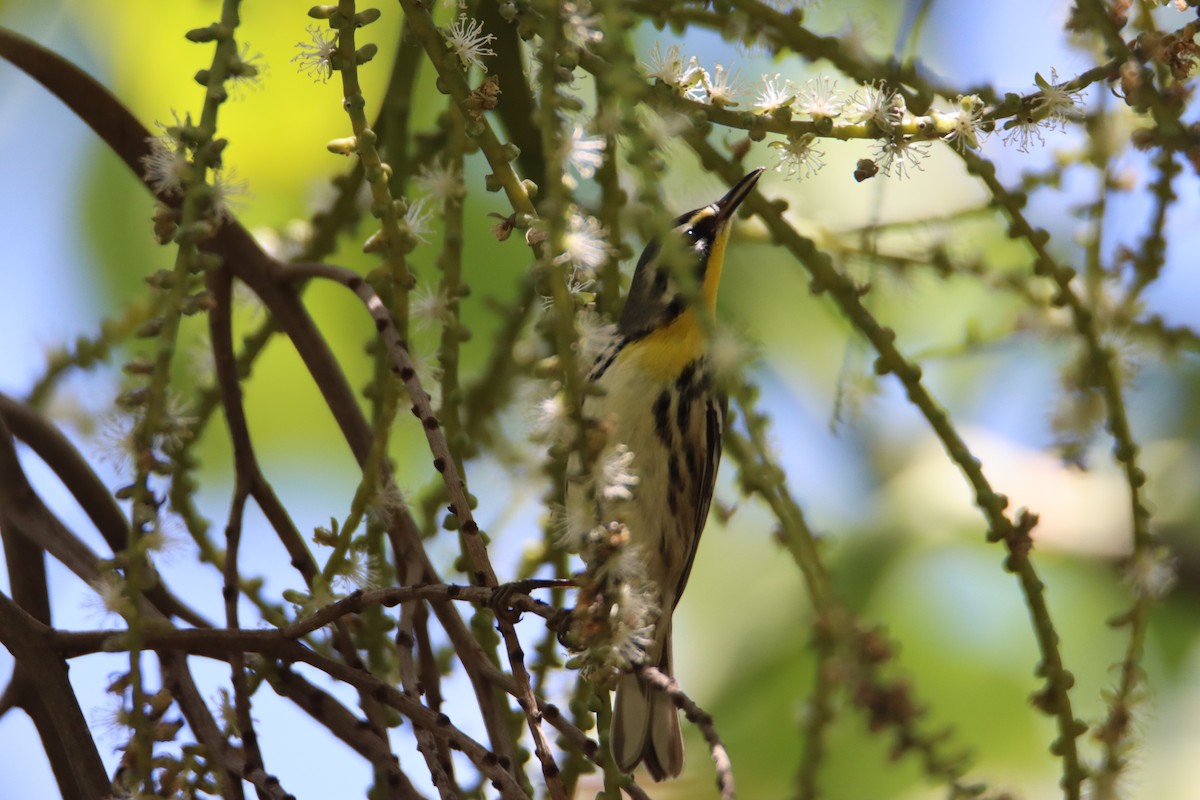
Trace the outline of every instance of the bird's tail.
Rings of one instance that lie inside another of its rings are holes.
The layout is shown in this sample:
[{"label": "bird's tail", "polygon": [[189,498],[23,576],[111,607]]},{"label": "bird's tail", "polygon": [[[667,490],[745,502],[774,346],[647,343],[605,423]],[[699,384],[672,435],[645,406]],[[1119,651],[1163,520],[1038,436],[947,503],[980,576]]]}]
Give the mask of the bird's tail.
[{"label": "bird's tail", "polygon": [[[626,674],[621,677],[617,687],[610,732],[611,748],[618,768],[627,773],[632,772],[640,762],[644,763],[652,778],[656,781],[679,776],[683,768],[684,754],[677,708],[669,697],[640,682],[635,674]],[[657,665],[665,675],[672,676],[672,662],[670,625],[668,621]]]}]

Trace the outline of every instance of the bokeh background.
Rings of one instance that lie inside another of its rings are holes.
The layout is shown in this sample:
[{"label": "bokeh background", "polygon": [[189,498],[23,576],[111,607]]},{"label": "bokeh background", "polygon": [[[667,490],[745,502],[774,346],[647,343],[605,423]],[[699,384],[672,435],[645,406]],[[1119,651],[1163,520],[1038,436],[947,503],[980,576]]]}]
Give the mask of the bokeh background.
[{"label": "bokeh background", "polygon": [[[894,381],[871,376],[873,357],[825,298],[810,296],[804,271],[748,221],[736,231],[718,314],[760,354],[748,372],[762,387],[776,454],[787,469],[789,486],[825,539],[824,554],[847,605],[903,644],[897,659],[936,725],[975,753],[972,775],[1031,799],[1057,795],[1058,765],[1047,753],[1053,722],[1028,706],[1037,655],[1027,613],[999,546],[987,544],[967,486]],[[1085,469],[1061,463],[1051,422],[1070,346],[1022,328],[1022,302],[967,278],[944,280],[918,268],[901,275],[865,269],[872,312],[896,330],[903,351],[922,362],[927,386],[948,409],[997,490],[1040,514],[1036,556],[1075,685],[1076,715],[1097,723],[1126,639],[1104,622],[1130,603],[1116,563],[1129,547],[1127,502],[1102,435],[1087,455]],[[48,350],[89,334],[145,293],[142,277],[173,259],[150,236],[151,201],[138,181],[57,101],[12,67],[0,66],[0,389],[21,397],[44,370]],[[785,797],[791,792],[812,673],[811,612],[797,568],[773,541],[770,517],[759,504],[739,497],[728,461],[718,481],[717,502],[733,516],[711,520],[675,625],[680,683],[714,716],[728,745],[743,798]],[[1133,430],[1142,447],[1155,530],[1178,548],[1179,587],[1153,614],[1144,662],[1149,688],[1136,724],[1144,742],[1126,788],[1129,798],[1188,798],[1200,793],[1200,665],[1197,556],[1200,364],[1186,351],[1168,359],[1132,340],[1128,350],[1141,368],[1127,395]],[[226,162],[247,185],[236,211],[248,228],[280,231],[311,213],[347,162],[325,151],[325,141],[347,134],[337,83],[315,83],[289,63],[305,34],[307,3],[244,3],[242,37],[268,67],[263,79],[220,112]],[[1068,3],[1033,1],[919,4],[865,1],[817,4],[809,14],[814,30],[851,36],[872,54],[918,53],[926,68],[963,86],[987,82],[1002,91],[1032,92],[1034,72],[1070,77],[1094,62],[1062,34]],[[916,250],[937,243],[996,267],[1025,268],[1029,256],[991,213],[970,214],[986,197],[952,153],[939,148],[907,177],[854,182],[854,163],[871,154],[863,144],[828,142],[823,172],[802,182],[767,173],[761,191],[789,200],[796,225],[819,241],[898,221],[914,223],[885,241]],[[103,81],[148,125],[200,107],[193,76],[209,56],[181,34],[214,18],[219,4],[209,1],[0,0],[0,22],[60,51]],[[263,464],[302,531],[344,514],[358,480],[354,462],[294,352],[278,341],[262,357],[246,387],[247,412]],[[254,705],[266,762],[299,797],[361,797],[370,777],[364,765],[265,691]],[[496,321],[486,302],[511,297],[528,255],[519,242],[495,243],[486,213],[508,211],[500,195],[484,193],[478,156],[468,167],[466,278],[474,291],[463,310],[475,335],[463,354],[465,374],[480,365]],[[831,731],[823,785],[830,798],[937,797],[911,761],[890,762],[888,740],[869,734],[861,715],[844,707]],[[539,529],[541,473],[485,460],[467,467],[499,565],[512,569]],[[1169,323],[1200,329],[1196,265],[1197,181],[1186,169],[1167,226],[1167,267],[1144,301]],[[108,414],[122,380],[116,365],[72,376],[54,396],[50,410],[117,486]],[[817,65],[747,53],[706,32],[675,36],[646,27],[637,37],[641,53],[677,42],[706,66],[734,65],[748,88],[777,71],[799,83],[822,73],[854,85]],[[39,798],[57,794],[32,726],[21,713],[0,718],[0,796]],[[1077,262],[1085,220],[1071,209],[1094,198],[1095,173],[1073,167],[1058,188],[1033,194],[1028,214],[1053,234],[1057,255]],[[355,302],[317,287],[305,299],[357,386],[370,376],[362,349],[371,329]],[[1132,190],[1110,194],[1105,253],[1136,243],[1149,215],[1147,160],[1129,151],[1115,165]],[[161,566],[168,579],[196,608],[220,617],[220,575],[197,565],[194,550],[182,533]],[[215,423],[201,444],[202,511],[220,521],[228,503],[231,460],[223,423]],[[1022,153],[992,135],[982,149],[1009,183],[1084,143],[1076,134],[1052,132],[1044,145]],[[77,578],[51,564],[56,625],[74,629],[113,625]],[[265,523],[251,516],[243,556],[275,593],[299,585]],[[662,191],[668,208],[689,209],[724,191],[679,148]],[[105,726],[105,683],[122,659],[92,656],[73,663],[71,675],[96,726]],[[688,728],[689,767],[683,780],[650,790],[654,798],[710,797],[712,771],[699,736]],[[369,31],[384,55],[362,72],[366,97],[379,97],[387,77],[387,46],[399,28],[399,7],[385,3],[383,21]],[[103,545],[54,479],[30,457],[26,461],[47,501],[95,548]],[[427,480],[418,433],[399,426],[401,487],[416,490]],[[429,80],[421,80],[413,127],[433,126],[442,102]],[[365,270],[362,233],[343,242],[336,261]],[[420,277],[433,275],[434,247],[413,256]],[[774,166],[774,152],[757,145],[745,163]],[[203,325],[193,320],[184,333],[202,351]],[[215,687],[228,673],[218,664],[200,674]],[[246,300],[238,324],[247,331],[258,313]],[[514,431],[529,421],[527,409],[508,413]],[[0,650],[0,675],[7,675],[12,659]],[[198,354],[192,374],[203,380],[203,357]]]}]

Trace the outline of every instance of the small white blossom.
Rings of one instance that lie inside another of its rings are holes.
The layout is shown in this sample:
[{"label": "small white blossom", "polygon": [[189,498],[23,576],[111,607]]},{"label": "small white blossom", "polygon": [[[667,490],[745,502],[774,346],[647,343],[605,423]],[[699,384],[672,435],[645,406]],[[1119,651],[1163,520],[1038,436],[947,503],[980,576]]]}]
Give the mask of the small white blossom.
[{"label": "small white blossom", "polygon": [[[651,584],[647,576],[647,568],[648,560],[643,547],[625,538],[623,545],[616,550],[606,572],[624,584],[617,600],[631,610],[639,604],[647,606],[647,610],[656,616],[658,609],[654,598],[657,587]],[[621,532],[626,538],[631,534],[623,523],[610,523],[610,529],[616,524],[624,528]],[[629,605],[627,601],[633,601],[633,606]]]},{"label": "small white blossom", "polygon": [[603,154],[605,150],[605,141],[602,137],[588,136],[582,126],[576,125],[573,130],[566,158],[569,164],[582,180],[590,180],[603,162]]},{"label": "small white blossom", "polygon": [[[595,294],[588,291],[596,282],[589,270],[582,270],[577,265],[571,271],[571,275],[566,278],[566,293],[575,297],[584,305],[595,300]],[[545,295],[541,300],[542,311],[550,312],[554,307],[554,295]]]},{"label": "small white blossom", "polygon": [[902,95],[888,87],[886,83],[880,82],[862,86],[857,90],[843,109],[844,116],[851,121],[862,123],[873,122],[882,130],[889,131],[902,122],[906,110],[906,106]]},{"label": "small white blossom", "polygon": [[1041,94],[1027,100],[1018,115],[1004,123],[1005,132],[1003,139],[1005,143],[1015,145],[1021,152],[1028,152],[1035,143],[1041,146],[1045,144],[1044,130],[1065,130],[1067,122],[1078,117],[1081,112],[1078,104],[1081,95],[1079,91],[1065,88],[1067,84],[1057,84],[1057,72],[1052,69],[1050,82],[1039,74],[1035,74],[1035,83]]},{"label": "small white blossom", "polygon": [[691,56],[688,61],[682,72],[679,86],[685,90],[694,86],[699,82],[704,71],[700,66],[697,56]]},{"label": "small white blossom", "polygon": [[[585,303],[590,303],[594,298],[594,294],[588,294],[588,290],[594,285],[594,280],[588,276],[588,273],[576,269],[573,273],[567,284],[567,290],[569,294],[579,297]],[[553,306],[553,298],[547,298],[548,302],[547,307]]]},{"label": "small white blossom", "polygon": [[845,104],[837,88],[837,83],[825,76],[821,76],[816,79],[807,81],[806,88],[800,91],[797,98],[797,109],[815,119],[822,118],[834,118],[840,115]]},{"label": "small white blossom", "polygon": [[411,295],[410,308],[410,314],[419,329],[428,329],[440,324],[444,324],[452,320],[452,311],[449,300],[445,296],[440,289],[425,284],[418,287]]},{"label": "small white blossom", "polygon": [[879,141],[876,146],[875,161],[882,173],[890,177],[893,173],[899,178],[910,177],[910,169],[924,170],[920,163],[929,153],[929,142],[903,137],[898,137]]},{"label": "small white blossom", "polygon": [[[441,382],[444,371],[440,364],[438,351],[424,346],[419,347],[410,343],[409,354],[416,380],[429,397],[429,403],[435,409],[440,409],[443,402],[441,392],[442,386]],[[394,513],[399,508],[403,508],[403,497],[396,497],[395,501],[402,504],[399,506],[389,505],[394,501],[390,498],[386,498],[380,491],[379,502],[381,503],[380,512]]]},{"label": "small white blossom", "polygon": [[[646,652],[653,641],[655,624],[659,615],[653,591],[649,586],[632,584],[626,581],[621,584],[616,602],[610,612],[611,648],[606,659],[606,666],[622,670],[645,661]],[[629,561],[624,557],[627,553],[641,561],[642,555],[636,553],[633,548],[625,547],[621,557],[621,561]]]},{"label": "small white blossom", "polygon": [[795,88],[789,80],[784,80],[782,84],[779,83],[781,76],[777,73],[772,76],[762,74],[763,89],[758,94],[755,105],[761,112],[770,112],[791,105],[795,99]]},{"label": "small white blossom", "polygon": [[465,193],[461,172],[451,165],[438,161],[432,165],[423,164],[419,169],[413,180],[417,187],[434,200],[442,203],[452,199],[461,199]]},{"label": "small white blossom", "polygon": [[774,171],[783,173],[785,179],[813,177],[824,165],[824,152],[812,146],[816,138],[811,132],[792,137],[785,141],[772,141],[770,146],[777,149],[779,158]]},{"label": "small white blossom", "polygon": [[357,548],[351,548],[344,563],[341,567],[336,578],[340,588],[346,591],[367,590],[378,588],[381,584],[383,569],[372,555]]},{"label": "small white blossom", "polygon": [[125,703],[124,693],[108,698],[104,705],[92,709],[89,722],[92,728],[97,731],[102,737],[115,741],[121,739],[128,741],[129,734],[132,726],[131,714]]},{"label": "small white blossom", "polygon": [[96,430],[93,446],[97,460],[116,473],[121,479],[133,475],[134,446],[133,431],[136,420],[131,413],[117,410],[105,416]]},{"label": "small white blossom", "polygon": [[[1110,329],[1100,333],[1100,344],[1102,349],[1108,356],[1109,366],[1115,380],[1125,387],[1129,387],[1134,384],[1148,358],[1147,352],[1141,347],[1139,342],[1120,329]],[[1110,296],[1112,292],[1102,290],[1103,295]],[[1111,285],[1103,288],[1110,289]]]},{"label": "small white blossom", "polygon": [[633,495],[633,488],[639,484],[639,478],[633,470],[634,453],[623,443],[617,443],[614,447],[608,448],[598,461],[599,470],[597,492],[599,496],[606,500],[631,500]]},{"label": "small white blossom", "polygon": [[979,148],[981,140],[985,134],[981,129],[982,118],[985,106],[982,100],[977,95],[959,96],[956,110],[948,113],[932,112],[940,124],[948,124],[950,130],[941,138],[961,151]]},{"label": "small white blossom", "polygon": [[154,557],[154,564],[159,565],[169,564],[186,553],[186,525],[181,518],[164,509],[160,513],[157,523],[153,528],[142,535],[141,543]]},{"label": "small white blossom", "polygon": [[592,309],[586,309],[577,316],[578,341],[576,346],[580,362],[585,365],[591,365],[601,353],[617,340],[617,330],[614,324],[606,320]]},{"label": "small white blossom", "polygon": [[231,61],[228,68],[228,76],[232,89],[231,94],[235,96],[240,94],[243,90],[257,87],[267,71],[263,56],[260,52],[253,52],[248,44],[241,42],[237,54]]},{"label": "small white blossom", "polygon": [[242,210],[248,191],[248,183],[239,177],[233,169],[214,170],[212,181],[212,206],[214,214],[218,219],[232,219],[235,211]]},{"label": "small white blossom", "polygon": [[642,549],[631,541],[632,533],[624,522],[612,520],[593,526],[587,533],[583,555],[590,576],[609,585],[606,597],[614,607],[621,602],[623,584],[631,588],[654,589],[647,586],[646,573],[646,559]]},{"label": "small white blossom", "polygon": [[193,433],[192,428],[196,422],[196,417],[192,415],[188,401],[180,395],[172,393],[167,396],[166,406],[162,411],[159,430],[154,433],[153,446],[164,454],[170,454],[178,450],[191,439]]},{"label": "small white blossom", "polygon": [[604,40],[603,32],[599,29],[600,17],[593,12],[590,0],[568,0],[560,6],[568,40],[577,45],[583,46],[594,45]]},{"label": "small white blossom", "polygon": [[132,605],[125,590],[125,582],[122,576],[114,571],[105,571],[89,583],[95,593],[95,597],[86,602],[88,608],[99,616],[115,615],[120,616],[132,610]]},{"label": "small white blossom", "polygon": [[1159,546],[1140,552],[1129,565],[1125,577],[1126,581],[1139,597],[1157,601],[1163,599],[1174,587],[1177,577],[1176,562],[1166,547]]},{"label": "small white blossom", "polygon": [[535,401],[533,409],[532,430],[534,437],[543,441],[552,442],[561,441],[568,431],[569,425],[569,419],[563,395],[557,390]]},{"label": "small white blossom", "polygon": [[559,257],[560,261],[569,261],[578,270],[589,272],[603,265],[612,254],[612,249],[606,240],[606,232],[595,217],[574,210],[570,215],[567,231],[563,239],[565,252]]},{"label": "small white blossom", "polygon": [[[366,509],[366,517],[369,523],[385,528],[390,527],[398,517],[407,513],[407,505],[402,494],[395,483],[389,481],[377,486],[376,490],[369,502]],[[428,378],[428,364],[420,363],[419,354],[413,352],[414,366],[420,379],[424,380]],[[435,392],[440,388],[435,385],[432,387]]]},{"label": "small white blossom", "polygon": [[484,34],[482,22],[469,19],[465,14],[461,14],[458,19],[446,31],[447,44],[459,60],[464,69],[469,69],[473,66],[483,67],[482,57],[494,56],[496,52],[487,46],[497,38],[493,34]]},{"label": "small white blossom", "polygon": [[[182,191],[185,182],[191,174],[191,163],[187,154],[187,149],[172,132],[171,128],[160,123],[155,123],[164,132],[157,136],[147,137],[146,141],[150,148],[150,152],[140,158],[144,178],[158,194],[172,194]],[[177,127],[179,122],[176,118]]]},{"label": "small white blossom", "polygon": [[726,326],[718,326],[710,347],[709,358],[718,385],[729,385],[754,358],[753,350],[733,331]]},{"label": "small white blossom", "polygon": [[424,244],[430,243],[424,236],[432,231],[431,222],[434,210],[427,208],[427,197],[422,197],[407,204],[407,209],[403,218],[403,222],[409,234],[418,241]]},{"label": "small white blossom", "polygon": [[1041,129],[1044,121],[1037,118],[1032,112],[1022,111],[1019,116],[1007,121],[1004,126],[1006,132],[1003,136],[1003,140],[1006,145],[1015,145],[1020,152],[1029,152],[1032,144],[1044,145],[1045,141],[1044,135]]},{"label": "small white blossom", "polygon": [[719,108],[737,106],[736,99],[743,89],[736,70],[728,70],[721,64],[717,64],[712,73],[701,70],[699,76],[699,84],[689,89],[689,96],[698,101],[707,103]]},{"label": "small white blossom", "polygon": [[1065,88],[1067,84],[1059,84],[1057,71],[1052,68],[1050,81],[1046,81],[1040,74],[1035,74],[1035,84],[1041,91],[1041,95],[1033,100],[1032,106],[1035,113],[1039,118],[1048,120],[1048,127],[1059,127],[1063,129],[1069,120],[1077,119],[1081,112],[1080,105],[1081,91]]},{"label": "small white blossom", "polygon": [[570,499],[566,506],[559,506],[554,509],[554,537],[557,544],[572,553],[580,552],[594,524],[593,516],[582,496],[583,492],[569,495]]},{"label": "small white blossom", "polygon": [[291,63],[296,63],[300,72],[309,76],[315,81],[325,82],[333,75],[332,58],[336,51],[338,43],[337,31],[314,24],[306,28],[312,39],[308,42],[297,42],[296,47],[302,51],[291,59]]},{"label": "small white blossom", "polygon": [[693,85],[698,76],[699,66],[695,57],[691,58],[685,65],[679,45],[671,45],[664,54],[660,43],[656,42],[654,47],[648,55],[649,62],[641,64],[646,71],[647,77],[659,80],[666,84],[683,88]]}]

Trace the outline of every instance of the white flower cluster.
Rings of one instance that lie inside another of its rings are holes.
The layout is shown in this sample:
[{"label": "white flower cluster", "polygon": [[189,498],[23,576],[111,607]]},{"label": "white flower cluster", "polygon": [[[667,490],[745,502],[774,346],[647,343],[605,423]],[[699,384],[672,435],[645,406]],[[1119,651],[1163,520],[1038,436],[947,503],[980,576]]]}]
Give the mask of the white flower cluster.
[{"label": "white flower cluster", "polygon": [[793,136],[784,141],[776,140],[768,145],[778,151],[778,160],[774,171],[783,173],[785,179],[804,177],[809,178],[816,174],[824,165],[825,152],[812,146],[817,137],[812,132]]},{"label": "white flower cluster", "polygon": [[1156,546],[1140,552],[1129,565],[1124,579],[1138,597],[1159,602],[1171,592],[1177,580],[1177,566],[1176,561],[1167,548],[1162,546]]},{"label": "white flower cluster", "polygon": [[621,523],[611,522],[591,527],[583,538],[581,551],[587,566],[576,611],[580,624],[577,628],[585,637],[580,643],[584,651],[579,663],[585,675],[607,676],[644,662],[660,613],[657,589],[645,574],[646,557],[630,540],[628,529]]},{"label": "white flower cluster", "polygon": [[[894,169],[902,177],[908,174],[908,168],[919,168],[919,161],[927,152],[927,144],[893,133],[904,122],[907,113],[903,96],[881,83],[862,86],[848,97],[840,92],[836,81],[822,75],[809,81],[802,87],[798,87],[778,74],[764,75],[755,104],[758,113],[771,114],[785,109],[809,116],[814,122],[828,124],[837,119],[853,124],[873,124],[882,135],[877,152],[880,169],[887,175]],[[813,133],[791,135],[785,140],[772,142],[770,146],[777,150],[778,160],[774,169],[786,178],[812,178],[824,165],[825,152],[815,146],[818,137]]]},{"label": "white flower cluster", "polygon": [[1079,91],[1068,87],[1069,83],[1059,83],[1056,70],[1052,69],[1050,80],[1046,80],[1040,73],[1035,74],[1035,86],[1040,93],[1024,104],[1017,116],[1005,123],[1004,144],[1015,144],[1019,151],[1028,152],[1033,143],[1044,144],[1044,130],[1054,130],[1065,131],[1067,122],[1078,118],[1081,113],[1080,103],[1081,95]]},{"label": "white flower cluster", "polygon": [[[822,74],[800,86],[776,73],[763,75],[752,104],[755,113],[766,115],[807,115],[816,125],[816,132],[795,133],[771,144],[779,157],[774,169],[788,178],[810,178],[824,166],[825,153],[816,146],[819,134],[836,121],[847,124],[870,126],[866,134],[877,138],[874,161],[879,172],[903,178],[920,169],[933,141],[939,139],[963,152],[979,148],[988,128],[986,103],[976,95],[959,96],[950,110],[934,109],[926,117],[915,117],[908,111],[904,95],[883,81],[864,85],[848,96],[839,91],[837,82]],[[682,97],[717,107],[736,106],[741,89],[735,72],[719,64],[711,72],[702,67],[695,56],[686,57],[678,44],[664,48],[656,43],[642,66],[647,77],[676,90]],[[1026,152],[1034,142],[1043,143],[1043,130],[1064,129],[1068,120],[1078,117],[1080,93],[1068,83],[1059,83],[1057,74],[1052,69],[1050,81],[1036,75],[1037,93],[1026,99],[1019,114],[1005,124],[1004,142]],[[850,138],[860,138],[864,133],[854,132]]]},{"label": "white flower cluster", "polygon": [[664,52],[657,42],[648,56],[649,61],[641,64],[647,76],[677,89],[691,99],[718,107],[735,107],[742,88],[737,71],[728,69],[723,65],[718,63],[711,72],[701,67],[697,58],[693,56],[684,61],[680,45],[672,45]]},{"label": "white flower cluster", "polygon": [[[150,152],[140,158],[144,178],[158,194],[178,195],[184,192],[188,183],[200,177],[193,163],[193,145],[184,141],[186,128],[190,128],[193,124],[190,113],[181,120],[176,112],[172,111],[173,123],[169,125],[161,122],[154,123],[161,132],[157,136],[146,137]],[[209,187],[208,201],[214,220],[231,219],[233,211],[239,207],[239,200],[246,192],[248,184],[238,179],[234,170],[214,166]]]},{"label": "white flower cluster", "polygon": [[[654,590],[644,578],[639,581],[622,580],[609,613],[609,637],[605,644],[592,649],[593,657],[601,668],[623,671],[644,661],[646,651],[652,642],[656,623],[659,616]],[[644,559],[631,548],[626,548],[623,560],[628,562],[639,573]]]},{"label": "white flower cluster", "polygon": [[151,151],[140,159],[143,170],[143,177],[158,194],[174,194],[183,191],[184,183],[191,175],[191,163],[187,149],[176,134],[172,133],[172,129],[162,123],[155,123],[163,132],[159,135],[146,138]]},{"label": "white flower cluster", "polygon": [[425,235],[432,233],[432,224],[433,210],[427,207],[428,197],[422,196],[411,202],[405,199],[406,209],[401,222],[402,227],[416,240],[423,244],[430,244]]},{"label": "white flower cluster", "polygon": [[593,11],[590,0],[565,0],[560,6],[560,10],[568,40],[579,46],[594,45],[604,40],[603,32],[600,30],[601,16]]},{"label": "white flower cluster", "polygon": [[619,443],[607,449],[598,461],[599,468],[597,476],[597,494],[605,500],[630,501],[633,496],[633,489],[639,484],[639,479],[633,468],[634,454],[624,443]]},{"label": "white flower cluster", "polygon": [[306,27],[310,39],[306,42],[298,42],[295,46],[301,51],[290,60],[297,65],[300,72],[309,76],[315,81],[326,82],[333,74],[332,58],[336,52],[338,44],[338,35],[336,31],[315,24]]},{"label": "white flower cluster", "polygon": [[497,38],[492,34],[484,32],[482,22],[469,18],[464,14],[460,14],[459,18],[445,30],[446,43],[451,52],[457,57],[463,69],[469,70],[473,66],[484,67],[483,58],[496,55],[489,45]]},{"label": "white flower cluster", "polygon": [[[584,307],[594,298],[589,292],[595,281],[596,271],[614,255],[614,250],[607,240],[607,231],[596,218],[573,206],[569,210],[566,230],[562,242],[563,250],[555,257],[555,263],[571,265],[567,287],[569,293],[578,298]],[[554,301],[547,296],[544,300],[544,308],[549,309]]]},{"label": "white flower cluster", "polygon": [[433,200],[439,203],[444,203],[449,200],[460,200],[465,197],[466,192],[461,173],[455,166],[440,161],[430,164],[423,164],[418,170],[413,180],[417,187]]},{"label": "white flower cluster", "polygon": [[985,105],[977,95],[959,96],[956,109],[948,112],[933,111],[931,115],[940,129],[949,129],[942,139],[962,151],[969,149],[978,149],[983,135],[981,127]]},{"label": "white flower cluster", "polygon": [[[601,137],[588,135],[582,125],[575,125],[570,140],[565,142],[567,165],[583,180],[590,180],[603,163],[603,156],[605,149],[605,140]],[[563,181],[572,189],[577,188],[578,182],[572,175],[566,174]]]}]

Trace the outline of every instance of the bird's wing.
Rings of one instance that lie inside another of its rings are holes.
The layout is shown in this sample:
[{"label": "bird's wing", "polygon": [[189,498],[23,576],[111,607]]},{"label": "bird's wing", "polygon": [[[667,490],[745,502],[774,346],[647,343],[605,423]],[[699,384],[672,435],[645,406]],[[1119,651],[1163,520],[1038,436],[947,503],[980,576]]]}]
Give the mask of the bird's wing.
[{"label": "bird's wing", "polygon": [[726,396],[707,391],[702,397],[703,413],[691,415],[690,424],[684,435],[702,458],[689,509],[693,512],[690,520],[685,513],[685,523],[692,529],[684,532],[690,536],[690,542],[685,563],[674,593],[672,607],[677,604],[687,584],[709,510],[714,489],[716,476],[722,452],[722,436],[727,414],[728,402]]}]

